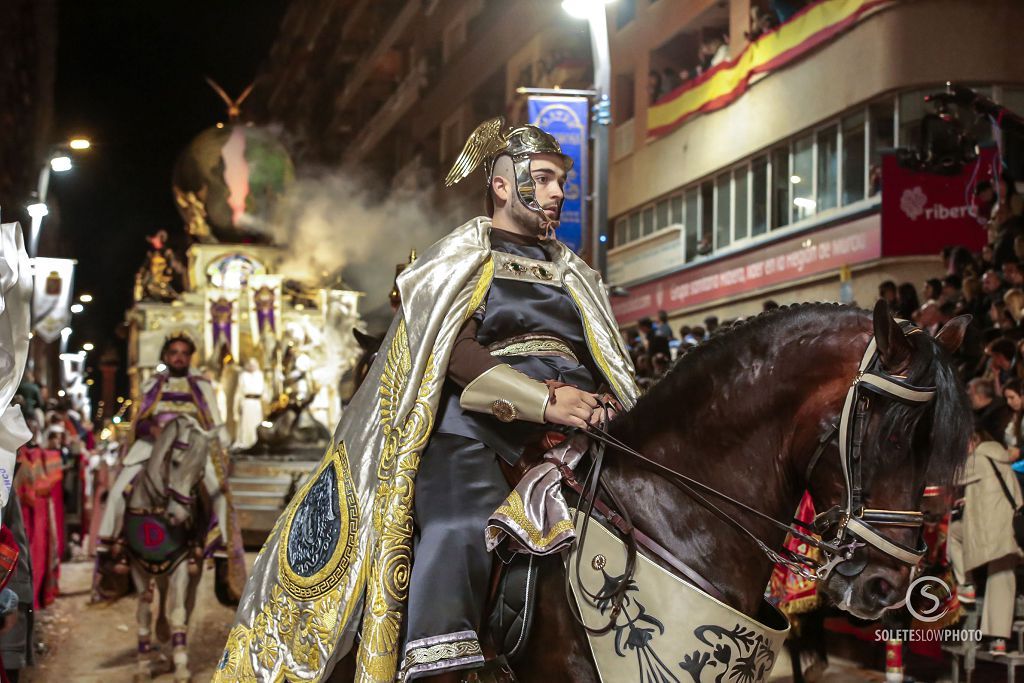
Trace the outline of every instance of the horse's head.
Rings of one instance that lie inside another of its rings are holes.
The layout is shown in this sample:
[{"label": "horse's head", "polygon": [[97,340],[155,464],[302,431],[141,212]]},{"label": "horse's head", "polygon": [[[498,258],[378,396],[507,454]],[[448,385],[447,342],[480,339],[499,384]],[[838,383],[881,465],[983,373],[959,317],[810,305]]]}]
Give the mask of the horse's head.
[{"label": "horse's head", "polygon": [[357,389],[362,384],[378,354],[383,338],[374,336],[353,328],[353,334],[363,352],[356,364],[353,373],[354,384]]},{"label": "horse's head", "polygon": [[150,461],[150,478],[167,496],[166,517],[173,526],[183,524],[191,518],[194,500],[193,491],[204,475],[206,463],[216,436],[216,430],[205,431],[193,418],[184,416],[176,418],[168,424],[154,446],[154,451]]},{"label": "horse's head", "polygon": [[873,331],[878,357],[876,364],[861,370],[846,401],[846,428],[840,430],[838,445],[827,449],[808,473],[808,487],[821,514],[815,524],[825,539],[846,548],[820,587],[838,606],[856,616],[869,619],[877,618],[887,609],[903,604],[917,559],[922,552],[920,510],[925,484],[948,484],[967,456],[967,440],[971,431],[971,413],[949,357],[962,341],[969,319],[964,315],[948,322],[934,338],[920,330],[898,322],[890,316],[883,301],[874,310]]}]

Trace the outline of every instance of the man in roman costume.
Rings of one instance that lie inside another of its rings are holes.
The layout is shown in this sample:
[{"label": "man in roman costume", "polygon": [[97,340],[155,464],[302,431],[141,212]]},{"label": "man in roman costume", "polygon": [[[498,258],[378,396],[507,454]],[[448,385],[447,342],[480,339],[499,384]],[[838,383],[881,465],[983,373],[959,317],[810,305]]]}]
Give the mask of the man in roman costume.
[{"label": "man in roman costume", "polygon": [[599,401],[611,397],[628,409],[638,396],[632,364],[622,343],[600,276],[555,238],[566,175],[572,165],[552,137],[535,126],[506,127],[498,117],[481,124],[470,137],[445,182],[450,186],[484,165],[489,216],[474,218],[431,246],[396,279],[401,303],[377,358],[341,420],[327,455],[284,513],[256,562],[214,680],[324,680],[338,661],[356,647],[356,680],[431,679],[458,681],[472,669],[486,668],[480,633],[492,562],[483,537],[488,518],[510,493],[498,461],[514,464],[551,429],[585,428],[604,417]]}]

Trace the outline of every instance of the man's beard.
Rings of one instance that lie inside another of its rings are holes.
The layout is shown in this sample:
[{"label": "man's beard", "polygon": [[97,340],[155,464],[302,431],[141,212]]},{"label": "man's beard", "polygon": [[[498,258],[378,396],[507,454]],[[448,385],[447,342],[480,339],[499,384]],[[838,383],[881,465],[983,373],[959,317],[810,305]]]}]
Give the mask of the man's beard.
[{"label": "man's beard", "polygon": [[540,214],[529,209],[521,202],[517,197],[512,206],[512,213],[521,224],[524,227],[533,234],[542,239],[554,239],[555,231],[559,224],[558,218],[552,219],[547,218],[546,213]]},{"label": "man's beard", "polygon": [[187,365],[181,368],[178,368],[168,365],[168,371],[171,376],[177,377],[181,377],[187,375],[188,371],[188,367]]}]

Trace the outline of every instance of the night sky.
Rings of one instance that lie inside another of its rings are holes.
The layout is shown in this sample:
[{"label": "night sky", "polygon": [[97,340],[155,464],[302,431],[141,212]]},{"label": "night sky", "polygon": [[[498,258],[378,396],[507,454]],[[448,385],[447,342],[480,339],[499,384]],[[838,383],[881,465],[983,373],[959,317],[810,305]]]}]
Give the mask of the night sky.
[{"label": "night sky", "polygon": [[54,136],[57,141],[79,133],[93,140],[94,149],[78,157],[74,171],[52,178],[51,192],[60,210],[60,244],[48,240],[44,223],[41,254],[77,258],[76,292],[91,292],[96,298],[83,314],[75,317],[71,349],[92,340],[99,351],[112,342],[121,354],[125,345],[113,335],[131,301],[133,277],[148,247],[144,237],[163,227],[182,256],[186,242],[183,227],[174,205],[170,180],[174,162],[182,149],[199,132],[226,118],[225,106],[203,79],[208,74],[235,97],[251,82],[266,59],[284,13],[286,0],[149,1],[103,0],[99,2],[59,1],[57,73]]}]

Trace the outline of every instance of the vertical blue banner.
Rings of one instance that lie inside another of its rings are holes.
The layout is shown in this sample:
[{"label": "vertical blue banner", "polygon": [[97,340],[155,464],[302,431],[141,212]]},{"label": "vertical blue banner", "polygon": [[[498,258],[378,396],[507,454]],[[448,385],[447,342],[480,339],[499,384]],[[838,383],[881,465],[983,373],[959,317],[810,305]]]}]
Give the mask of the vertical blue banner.
[{"label": "vertical blue banner", "polygon": [[564,154],[573,159],[573,168],[568,175],[564,190],[565,196],[557,238],[578,253],[583,245],[588,175],[589,103],[587,98],[577,97],[535,96],[528,99],[528,115],[530,123],[541,128],[556,138]]}]

